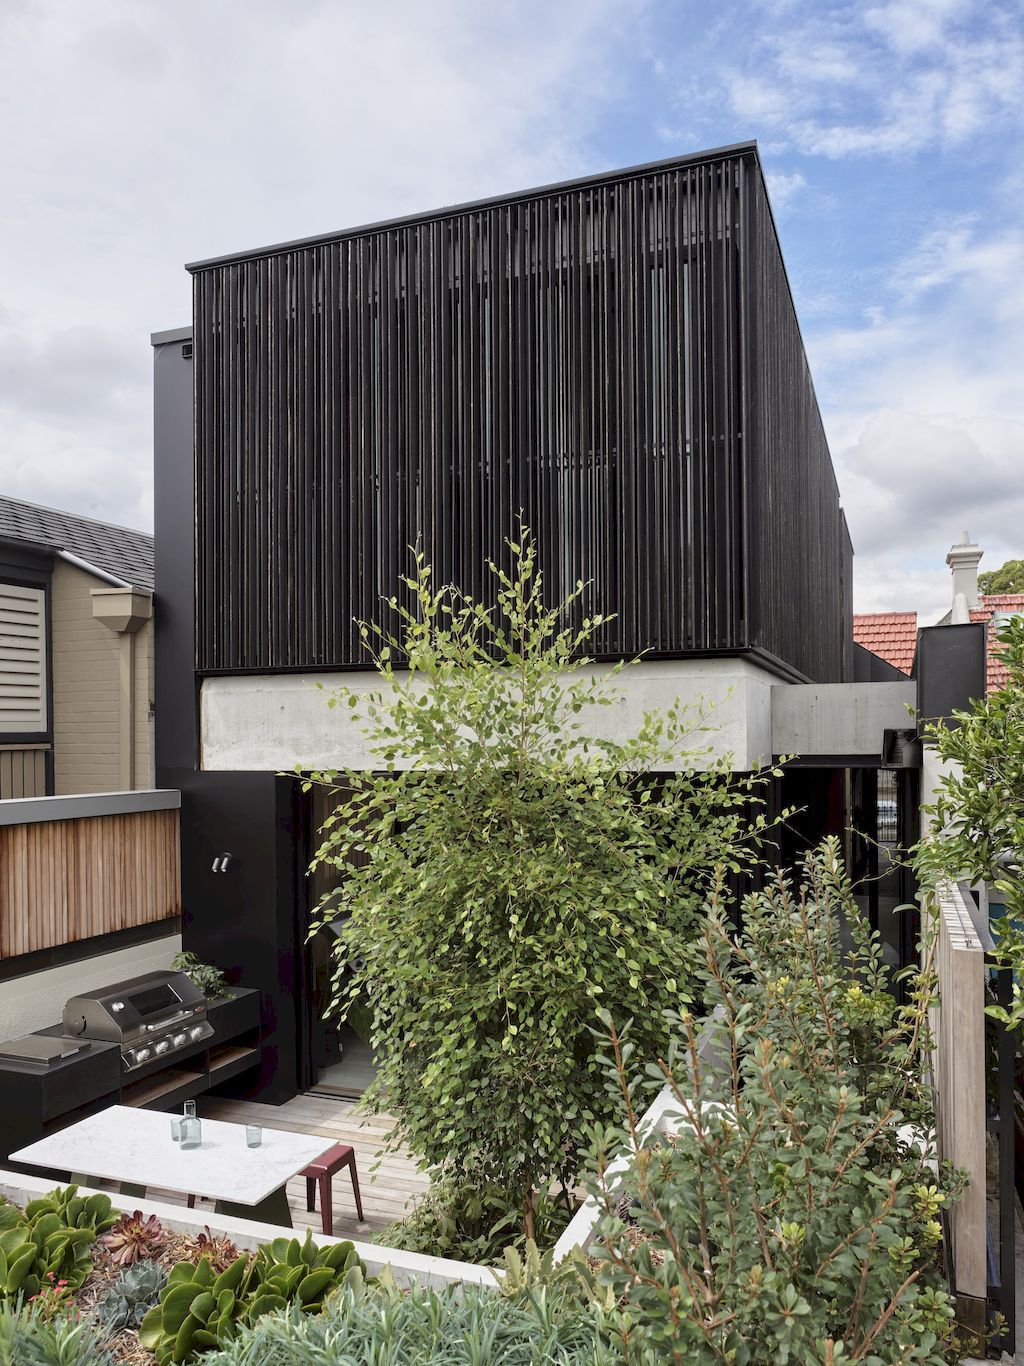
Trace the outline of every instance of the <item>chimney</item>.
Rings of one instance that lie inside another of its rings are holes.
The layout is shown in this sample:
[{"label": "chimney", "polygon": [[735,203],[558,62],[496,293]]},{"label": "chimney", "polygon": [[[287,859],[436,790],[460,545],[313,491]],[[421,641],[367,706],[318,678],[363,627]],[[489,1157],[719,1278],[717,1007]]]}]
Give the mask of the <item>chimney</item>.
[{"label": "chimney", "polygon": [[960,598],[968,610],[980,607],[978,592],[978,566],[983,553],[979,547],[971,541],[968,533],[964,530],[958,543],[952,546],[947,555],[946,562],[952,571],[954,608]]}]

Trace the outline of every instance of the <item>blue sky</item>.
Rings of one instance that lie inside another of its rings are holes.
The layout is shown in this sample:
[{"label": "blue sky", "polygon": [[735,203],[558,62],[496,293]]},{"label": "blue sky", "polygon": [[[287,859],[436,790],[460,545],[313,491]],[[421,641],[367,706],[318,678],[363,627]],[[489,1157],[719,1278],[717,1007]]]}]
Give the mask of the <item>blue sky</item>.
[{"label": "blue sky", "polygon": [[319,0],[89,0],[5,0],[0,7],[0,174],[6,191],[0,234],[0,490],[144,527],[151,517],[149,332],[189,319],[188,259],[756,137],[765,163],[796,301],[856,547],[856,601],[862,609],[916,607],[929,618],[947,605],[946,550],[965,527],[985,547],[984,567],[1024,554],[1024,177],[1019,154],[1024,108],[1024,24],[1019,3],[922,0],[912,3],[659,3],[655,0],[526,0],[516,3]]}]

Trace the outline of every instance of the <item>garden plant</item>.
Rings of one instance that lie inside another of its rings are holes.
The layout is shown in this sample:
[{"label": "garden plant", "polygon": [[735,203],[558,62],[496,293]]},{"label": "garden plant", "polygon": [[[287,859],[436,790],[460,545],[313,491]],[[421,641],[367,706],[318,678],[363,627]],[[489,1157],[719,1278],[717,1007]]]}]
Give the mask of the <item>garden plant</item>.
[{"label": "garden plant", "polygon": [[[579,1134],[607,1112],[592,1028],[602,1002],[633,1018],[636,1055],[653,1062],[669,1044],[665,1010],[690,1001],[700,912],[716,866],[742,871],[755,862],[772,825],[764,810],[765,773],[738,778],[706,751],[713,718],[678,708],[645,715],[632,736],[620,723],[622,663],[591,671],[589,651],[603,618],[582,616],[583,584],[563,603],[546,605],[534,546],[526,532],[510,548],[510,568],[493,567],[494,602],[485,604],[432,584],[430,569],[419,556],[403,601],[390,600],[394,628],[363,626],[363,639],[380,672],[380,687],[368,696],[345,690],[328,699],[361,722],[378,772],[315,773],[306,782],[327,786],[333,803],[313,865],[337,869],[339,886],[323,898],[316,926],[338,919],[335,1009],[340,1018],[370,1002],[378,1075],[365,1099],[397,1118],[394,1135],[450,1189],[463,1246],[475,1249],[509,1213],[523,1238],[538,1234],[538,1203],[554,1190],[567,1208],[577,1173]],[[459,1195],[466,1186],[485,1195],[483,1220],[461,1217],[477,1200]]]},{"label": "garden plant", "polygon": [[[727,896],[714,895],[704,931],[702,975],[714,1063],[698,1050],[699,1022],[688,1012],[675,1017],[675,1042],[662,1063],[642,1065],[625,1029],[604,1016],[615,1046],[609,1061],[625,1109],[625,1125],[597,1134],[594,1158],[598,1171],[623,1147],[633,1154],[625,1185],[628,1220],[622,1218],[622,1191],[599,1180],[595,1188],[604,1209],[598,1272],[625,1310],[618,1330],[625,1359],[715,1363],[939,1363],[955,1358],[951,1299],[942,1281],[940,1212],[956,1192],[957,1180],[933,1167],[930,1102],[921,1078],[932,984],[928,963],[908,984],[908,1004],[900,1007],[886,988],[886,971],[877,939],[863,925],[832,840],[808,858],[799,888],[783,877],[743,901],[741,931],[734,930]],[[649,1088],[671,1087],[678,1132],[641,1134],[637,1123]]]}]

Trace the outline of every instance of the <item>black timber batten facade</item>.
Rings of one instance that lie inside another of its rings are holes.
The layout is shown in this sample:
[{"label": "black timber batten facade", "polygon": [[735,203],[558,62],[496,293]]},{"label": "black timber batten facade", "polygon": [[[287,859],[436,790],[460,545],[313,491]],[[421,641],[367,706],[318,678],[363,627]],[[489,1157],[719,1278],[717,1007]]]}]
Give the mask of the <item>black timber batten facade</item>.
[{"label": "black timber batten facade", "polygon": [[850,544],[755,146],[750,144],[193,266],[197,537],[196,662],[200,674],[365,667],[356,620],[380,620],[383,599],[401,593],[412,545],[421,545],[439,582],[490,598],[489,558],[502,564],[520,512],[536,537],[549,601],[563,597],[580,578],[592,585],[580,611],[609,614],[597,644],[599,657],[757,653],[793,676],[834,682],[851,676]]}]

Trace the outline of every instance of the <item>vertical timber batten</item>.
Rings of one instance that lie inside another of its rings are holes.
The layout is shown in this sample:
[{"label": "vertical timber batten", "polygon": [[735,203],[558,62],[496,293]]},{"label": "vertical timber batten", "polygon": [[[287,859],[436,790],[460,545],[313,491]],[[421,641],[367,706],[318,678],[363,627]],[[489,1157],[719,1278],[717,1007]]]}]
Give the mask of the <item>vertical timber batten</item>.
[{"label": "vertical timber batten", "polygon": [[818,682],[847,676],[847,543],[839,500],[756,153],[746,147],[545,190],[195,267],[197,668],[201,672],[344,668],[367,664],[355,622],[381,619],[383,598],[408,596],[401,583],[414,545],[422,548],[438,583],[453,582],[478,598],[494,593],[486,561],[508,565],[506,542],[520,512],[535,534],[549,599],[563,598],[580,578],[591,585],[577,615],[602,611],[597,656],[682,656],[758,648]]}]

